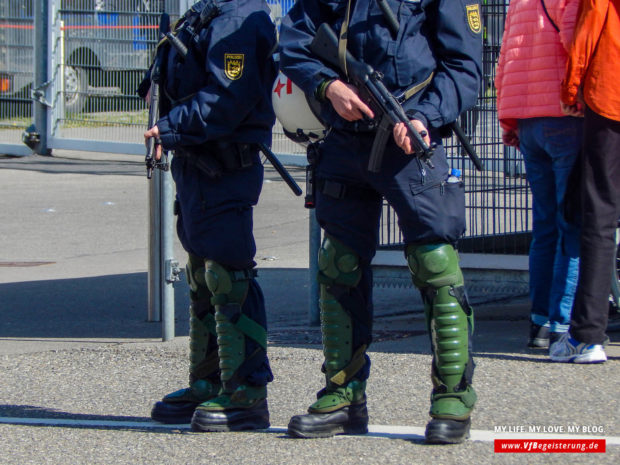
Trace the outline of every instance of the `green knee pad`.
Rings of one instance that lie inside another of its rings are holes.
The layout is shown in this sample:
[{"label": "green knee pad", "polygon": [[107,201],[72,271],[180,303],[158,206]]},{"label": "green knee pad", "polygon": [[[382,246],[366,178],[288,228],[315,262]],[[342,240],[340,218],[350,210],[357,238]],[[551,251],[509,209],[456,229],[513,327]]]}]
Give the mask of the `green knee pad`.
[{"label": "green knee pad", "polygon": [[205,273],[207,286],[213,295],[211,301],[215,307],[215,316],[217,339],[219,348],[220,370],[220,377],[225,392],[232,392],[244,381],[237,378],[238,370],[246,360],[245,337],[250,338],[256,342],[262,350],[266,350],[267,344],[267,334],[265,328],[241,312],[249,290],[249,281],[255,277],[255,270],[231,271],[213,260],[207,260]]},{"label": "green knee pad", "polygon": [[326,234],[318,253],[318,263],[319,273],[318,278],[320,283],[329,284],[337,283],[343,285],[353,287],[357,285],[360,281],[362,272],[359,266],[359,257],[353,250],[338,240]]},{"label": "green knee pad", "polygon": [[408,264],[414,284],[421,290],[424,299],[427,324],[431,338],[433,354],[433,371],[432,376],[434,388],[432,396],[431,416],[438,418],[467,419],[476,399],[476,394],[467,377],[470,360],[469,347],[469,338],[473,330],[473,312],[465,297],[463,276],[458,263],[458,255],[452,246],[447,244],[421,245],[412,244],[407,247],[406,254]]},{"label": "green knee pad", "polygon": [[427,244],[423,245],[411,244],[406,249],[406,257],[409,269],[412,275],[413,282],[418,288],[431,287],[437,289],[446,286],[462,286],[464,282],[462,273],[459,266],[459,260],[458,255],[454,248],[448,244]]},{"label": "green knee pad", "polygon": [[249,288],[249,280],[255,276],[252,270],[235,271],[229,270],[217,262],[210,260],[205,260],[205,278],[206,284],[209,290],[213,295],[211,301],[215,306],[229,304],[235,304],[241,307],[246,299]]},{"label": "green knee pad", "polygon": [[188,256],[188,261],[186,265],[186,276],[190,290],[190,299],[193,301],[200,301],[210,299],[212,295],[207,286],[205,272],[205,263],[203,259],[194,255],[190,254]]},{"label": "green knee pad", "polygon": [[330,286],[336,285],[354,287],[360,282],[362,272],[359,266],[359,258],[354,251],[327,234],[319,251],[318,264],[319,269],[318,278],[320,289],[321,328],[323,340],[324,366],[326,377],[326,391],[319,395],[319,399],[310,409],[315,412],[323,412],[332,411],[359,400],[364,394],[365,383],[351,378],[365,365],[365,356],[366,345],[353,350],[353,323],[350,315],[330,292]]}]

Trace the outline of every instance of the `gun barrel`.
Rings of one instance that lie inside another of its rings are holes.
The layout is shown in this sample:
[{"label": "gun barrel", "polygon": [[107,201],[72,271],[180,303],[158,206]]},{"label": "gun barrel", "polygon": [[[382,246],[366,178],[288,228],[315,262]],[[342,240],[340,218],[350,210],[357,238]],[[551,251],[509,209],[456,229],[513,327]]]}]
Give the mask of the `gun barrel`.
[{"label": "gun barrel", "polygon": [[168,39],[170,43],[183,58],[185,58],[186,57],[188,53],[188,49],[185,45],[180,39],[170,32],[169,32],[165,34],[166,38]]}]

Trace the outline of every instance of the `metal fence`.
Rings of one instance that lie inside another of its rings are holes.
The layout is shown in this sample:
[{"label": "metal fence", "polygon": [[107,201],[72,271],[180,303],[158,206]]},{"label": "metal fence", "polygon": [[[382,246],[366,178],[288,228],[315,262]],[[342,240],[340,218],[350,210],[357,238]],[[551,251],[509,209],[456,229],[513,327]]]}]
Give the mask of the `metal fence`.
[{"label": "metal fence", "polygon": [[[33,98],[52,108],[49,146],[53,149],[66,149],[143,154],[142,134],[147,123],[146,104],[135,95],[135,90],[150,61],[157,39],[157,26],[161,11],[169,12],[173,21],[193,0],[49,0],[51,20],[49,39],[48,82],[33,90],[34,31],[33,16],[34,0],[0,0],[0,153],[27,155],[31,151],[21,143],[22,133],[31,123]],[[530,198],[520,154],[503,146],[497,118],[493,82],[508,0],[489,0],[482,4],[484,31],[483,82],[477,106],[462,116],[460,122],[485,166],[485,172],[476,172],[464,156],[462,146],[452,138],[444,141],[453,167],[461,168],[466,185],[467,233],[459,248],[465,252],[525,254],[531,229]],[[273,150],[289,163],[305,164],[304,149],[286,138],[277,124],[273,134]],[[381,226],[380,246],[384,249],[399,247],[402,241],[395,212],[385,204]],[[292,5],[294,0],[268,0],[276,25]]]},{"label": "metal fence", "polygon": [[[467,232],[459,244],[459,251],[467,253],[526,255],[528,250],[532,225],[531,212],[531,196],[525,177],[525,170],[521,156],[516,149],[504,146],[501,140],[501,132],[497,118],[497,114],[494,83],[496,66],[499,54],[508,0],[483,0],[482,11],[484,29],[483,66],[483,76],[480,94],[475,108],[462,115],[459,121],[484,165],[485,171],[477,172],[466,156],[462,146],[454,137],[443,141],[452,167],[461,169],[466,188]],[[396,215],[392,208],[385,203],[383,211],[380,234],[380,249],[400,248],[402,240]]]}]

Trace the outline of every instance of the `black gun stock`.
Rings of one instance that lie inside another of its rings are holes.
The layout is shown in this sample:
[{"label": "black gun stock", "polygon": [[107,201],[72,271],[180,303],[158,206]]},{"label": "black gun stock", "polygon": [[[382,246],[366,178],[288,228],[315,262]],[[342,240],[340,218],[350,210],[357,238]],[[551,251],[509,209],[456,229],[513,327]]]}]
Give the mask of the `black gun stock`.
[{"label": "black gun stock", "polygon": [[370,106],[379,122],[376,136],[370,153],[368,169],[373,172],[379,171],[389,134],[395,125],[402,122],[406,126],[414,154],[431,167],[433,166],[430,160],[434,152],[435,144],[429,146],[414,127],[398,101],[387,89],[382,81],[383,76],[369,65],[357,60],[347,51],[345,61],[346,70],[342,68],[338,55],[338,37],[327,23],[322,23],[318,29],[310,47],[311,51],[319,58],[327,64],[339,69],[344,74],[348,75],[354,86],[358,89],[361,99]]}]

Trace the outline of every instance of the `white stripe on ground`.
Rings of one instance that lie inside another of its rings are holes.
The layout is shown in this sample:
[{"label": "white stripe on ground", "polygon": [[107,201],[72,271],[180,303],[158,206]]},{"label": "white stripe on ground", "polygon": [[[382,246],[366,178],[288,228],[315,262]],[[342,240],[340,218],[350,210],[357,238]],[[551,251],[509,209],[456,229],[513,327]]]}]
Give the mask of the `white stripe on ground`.
[{"label": "white stripe on ground", "polygon": [[[116,428],[121,429],[146,429],[191,430],[189,424],[163,424],[151,421],[122,421],[77,419],[41,418],[0,417],[0,424],[43,426],[88,427]],[[496,439],[605,439],[607,445],[620,445],[620,436],[557,434],[535,433],[498,433],[488,430],[471,430],[470,439],[474,441],[491,442]],[[425,427],[404,426],[396,425],[369,425],[369,433],[365,435],[357,435],[353,437],[360,438],[366,437],[377,438],[404,439],[419,440],[424,438]],[[273,426],[266,431],[272,433],[286,433],[287,427]]]}]

